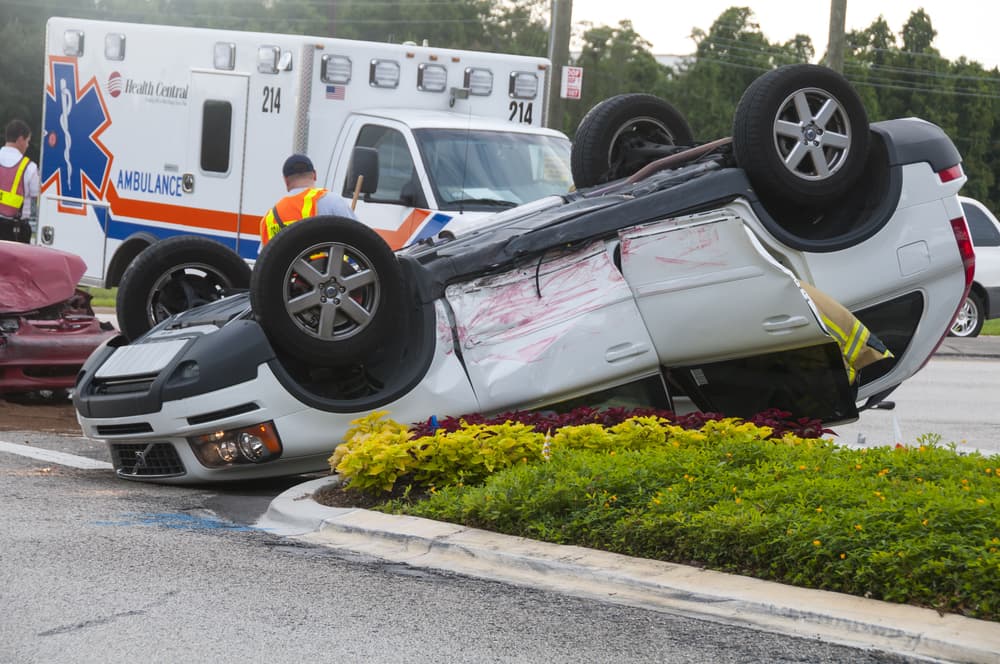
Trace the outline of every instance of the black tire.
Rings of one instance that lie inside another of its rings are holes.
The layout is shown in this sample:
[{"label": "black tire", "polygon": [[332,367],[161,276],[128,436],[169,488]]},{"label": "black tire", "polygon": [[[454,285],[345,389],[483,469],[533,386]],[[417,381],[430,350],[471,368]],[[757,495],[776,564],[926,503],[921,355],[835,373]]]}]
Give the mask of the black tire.
[{"label": "black tire", "polygon": [[117,318],[121,333],[131,341],[146,333],[153,326],[172,315],[218,299],[233,291],[249,288],[250,269],[246,262],[233,251],[219,242],[195,236],[175,236],[154,243],[139,253],[126,270],[119,285],[116,301]]},{"label": "black tire", "polygon": [[971,338],[979,335],[985,322],[984,317],[985,307],[982,297],[977,293],[970,291],[949,331],[949,336]]},{"label": "black tire", "polygon": [[739,101],[734,118],[733,147],[736,159],[760,194],[811,207],[825,207],[845,194],[857,181],[865,168],[870,140],[868,118],[860,97],[848,81],[834,70],[816,65],[798,64],[781,67],[761,75],[746,90]]},{"label": "black tire", "polygon": [[263,249],[253,269],[250,294],[254,315],[276,348],[313,366],[345,366],[362,362],[393,334],[403,334],[403,278],[396,256],[385,241],[371,229],[356,221],[342,217],[322,216],[299,221],[282,230]]},{"label": "black tire", "polygon": [[574,137],[571,155],[571,168],[575,187],[581,189],[629,176],[657,157],[649,155],[661,146],[686,146],[694,143],[692,132],[684,116],[669,103],[652,95],[636,93],[613,96],[595,105],[582,119]]}]

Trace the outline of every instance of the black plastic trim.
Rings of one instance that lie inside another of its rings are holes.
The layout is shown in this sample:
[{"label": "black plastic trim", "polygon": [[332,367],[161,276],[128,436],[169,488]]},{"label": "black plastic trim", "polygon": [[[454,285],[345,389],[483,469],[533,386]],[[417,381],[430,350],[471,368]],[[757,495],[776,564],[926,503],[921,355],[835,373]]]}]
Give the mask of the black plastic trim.
[{"label": "black plastic trim", "polygon": [[[74,404],[82,416],[90,418],[119,418],[146,414],[160,411],[163,403],[191,397],[252,380],[257,376],[259,365],[271,361],[275,355],[262,330],[256,322],[251,320],[235,320],[211,334],[193,334],[184,349],[155,377],[147,390],[122,394],[97,394],[100,381],[95,380],[94,374],[107,358],[113,349],[102,351],[96,359],[92,356],[83,367],[74,395]],[[197,362],[198,376],[190,379],[175,378],[174,374],[182,363]]]},{"label": "black plastic trim", "polygon": [[251,402],[186,418],[189,425],[198,425],[239,415],[259,410],[259,404]]}]

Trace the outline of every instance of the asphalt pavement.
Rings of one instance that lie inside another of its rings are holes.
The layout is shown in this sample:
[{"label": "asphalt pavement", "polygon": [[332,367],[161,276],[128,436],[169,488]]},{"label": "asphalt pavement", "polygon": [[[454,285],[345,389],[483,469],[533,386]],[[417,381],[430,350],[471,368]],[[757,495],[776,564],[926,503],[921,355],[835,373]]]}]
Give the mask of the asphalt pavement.
[{"label": "asphalt pavement", "polygon": [[970,338],[961,338],[948,336],[944,340],[936,351],[935,356],[945,357],[949,356],[969,358],[1000,358],[1000,336],[981,336]]}]

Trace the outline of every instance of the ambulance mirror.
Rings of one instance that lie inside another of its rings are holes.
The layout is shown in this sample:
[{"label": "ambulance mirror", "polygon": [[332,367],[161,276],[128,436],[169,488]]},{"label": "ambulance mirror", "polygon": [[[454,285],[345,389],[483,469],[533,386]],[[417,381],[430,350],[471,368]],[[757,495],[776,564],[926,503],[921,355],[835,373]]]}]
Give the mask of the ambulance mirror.
[{"label": "ambulance mirror", "polygon": [[372,194],[378,189],[379,169],[379,155],[376,148],[356,146],[353,150],[351,162],[349,169],[348,180],[352,188],[357,183],[359,176],[364,177],[359,193]]}]

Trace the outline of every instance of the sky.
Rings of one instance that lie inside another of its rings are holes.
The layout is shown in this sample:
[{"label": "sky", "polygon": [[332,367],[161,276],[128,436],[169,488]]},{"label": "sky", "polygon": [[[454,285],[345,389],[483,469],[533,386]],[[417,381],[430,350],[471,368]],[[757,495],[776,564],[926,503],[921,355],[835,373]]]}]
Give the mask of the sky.
[{"label": "sky", "polygon": [[[732,6],[750,6],[765,37],[771,42],[785,42],[798,33],[808,34],[812,39],[818,60],[825,52],[829,32],[830,0],[666,0],[572,0],[574,26],[584,21],[614,26],[621,20],[629,19],[638,33],[653,45],[652,53],[682,55],[692,53],[696,48],[690,37],[693,27],[707,31],[723,11]],[[962,56],[980,63],[988,69],[1000,66],[1000,47],[997,43],[997,27],[1000,17],[1000,4],[987,0],[920,0],[909,2],[882,0],[847,0],[846,31],[868,28],[881,14],[898,38],[903,25],[913,11],[923,7],[937,33],[933,45],[946,59],[955,60]]]}]

